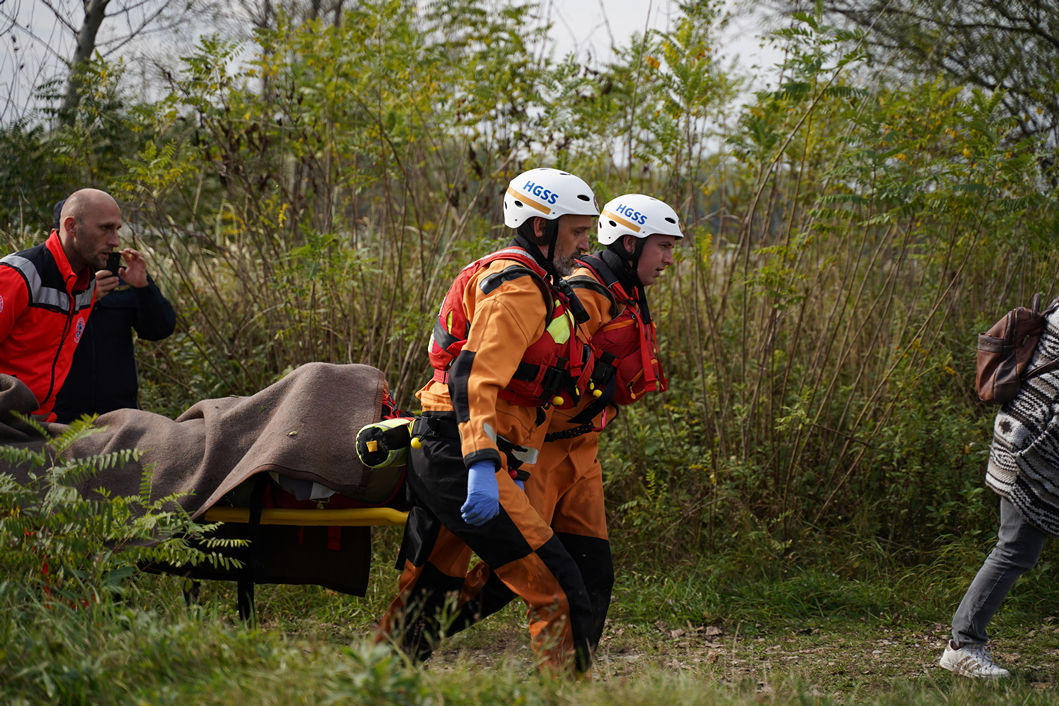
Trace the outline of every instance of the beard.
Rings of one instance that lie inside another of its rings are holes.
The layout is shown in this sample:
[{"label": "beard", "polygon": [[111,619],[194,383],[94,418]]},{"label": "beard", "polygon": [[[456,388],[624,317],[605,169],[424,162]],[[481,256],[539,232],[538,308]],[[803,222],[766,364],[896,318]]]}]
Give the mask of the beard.
[{"label": "beard", "polygon": [[553,264],[557,272],[561,277],[565,278],[573,274],[576,264],[575,259],[578,253],[572,252],[570,253],[558,254],[556,259]]},{"label": "beard", "polygon": [[76,240],[79,245],[81,256],[93,271],[97,271],[105,268],[107,261],[107,253],[97,249],[95,245],[89,238],[87,234],[87,230],[79,223],[75,222],[74,229]]}]

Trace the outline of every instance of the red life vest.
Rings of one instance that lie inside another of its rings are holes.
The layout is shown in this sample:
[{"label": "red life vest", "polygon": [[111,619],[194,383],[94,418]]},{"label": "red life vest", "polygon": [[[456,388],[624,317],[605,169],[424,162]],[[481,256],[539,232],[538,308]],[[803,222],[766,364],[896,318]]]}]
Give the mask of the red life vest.
[{"label": "red life vest", "polygon": [[548,283],[546,271],[523,249],[513,246],[490,254],[466,266],[456,278],[447,293],[435,322],[429,345],[429,360],[435,369],[434,380],[448,383],[447,371],[466,343],[471,328],[462,303],[467,283],[484,267],[497,260],[512,260],[522,265],[510,267],[483,281],[483,287],[499,285],[515,276],[530,276],[541,290],[547,309],[545,331],[524,353],[514,375],[506,387],[499,392],[499,397],[515,405],[533,407],[552,405],[563,409],[574,406],[589,383],[594,359],[590,347],[578,339],[576,325],[570,312],[567,298]]},{"label": "red life vest", "polygon": [[[666,391],[667,381],[659,359],[656,328],[653,321],[645,322],[639,309],[637,300],[632,296],[637,291],[627,292],[609,266],[599,257],[587,255],[579,258],[580,263],[592,271],[608,292],[617,311],[616,315],[593,335],[591,344],[597,358],[597,368],[603,365],[613,366],[616,383],[612,401],[620,405],[630,404],[652,390]],[[575,287],[586,284],[573,277],[569,282]],[[596,379],[602,378],[601,370],[596,369]]]}]

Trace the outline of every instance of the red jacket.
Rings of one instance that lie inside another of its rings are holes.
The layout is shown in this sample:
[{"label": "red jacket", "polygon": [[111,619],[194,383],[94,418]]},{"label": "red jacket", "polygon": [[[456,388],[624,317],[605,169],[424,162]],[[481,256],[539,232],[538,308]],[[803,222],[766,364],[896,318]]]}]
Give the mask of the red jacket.
[{"label": "red jacket", "polygon": [[94,275],[88,266],[80,274],[72,271],[57,233],[53,231],[45,243],[0,259],[0,373],[11,375],[25,383],[34,394],[40,406],[34,413],[52,422],[54,415],[51,411],[57,394],[69,371],[75,347],[82,334],[94,303],[96,290]]}]

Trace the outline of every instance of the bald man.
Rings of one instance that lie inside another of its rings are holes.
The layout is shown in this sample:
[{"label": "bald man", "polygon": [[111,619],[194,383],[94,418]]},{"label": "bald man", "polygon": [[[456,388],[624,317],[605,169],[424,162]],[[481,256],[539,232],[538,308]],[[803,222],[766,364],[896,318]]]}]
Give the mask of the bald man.
[{"label": "bald man", "polygon": [[54,421],[55,398],[69,371],[75,347],[80,339],[96,299],[118,285],[117,275],[96,280],[95,272],[104,269],[108,254],[119,246],[118,231],[122,225],[121,208],[109,194],[95,189],[84,189],[73,193],[62,207],[59,228],[42,244],[0,259],[0,372],[19,378],[34,393],[39,406],[33,415],[44,421]]},{"label": "bald man", "polygon": [[[119,268],[121,276],[116,287],[105,297],[99,296],[75,352],[67,378],[56,398],[53,410],[59,423],[68,424],[84,415],[105,413],[122,408],[138,408],[138,377],[133,331],[139,340],[158,341],[170,336],[176,328],[176,312],[146,271],[146,262],[143,254],[132,248],[121,250],[126,265]],[[54,207],[54,228],[59,231],[64,200]],[[97,281],[102,288],[105,278],[119,274],[108,269],[96,271]]]}]

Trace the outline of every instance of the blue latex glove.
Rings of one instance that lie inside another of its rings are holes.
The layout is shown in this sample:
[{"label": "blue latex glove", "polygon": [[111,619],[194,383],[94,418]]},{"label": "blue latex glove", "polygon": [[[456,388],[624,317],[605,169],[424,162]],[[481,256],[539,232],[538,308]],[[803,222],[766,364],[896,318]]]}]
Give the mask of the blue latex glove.
[{"label": "blue latex glove", "polygon": [[467,500],[461,508],[462,518],[469,524],[476,526],[483,524],[499,514],[499,490],[496,478],[496,467],[492,461],[478,461],[471,465],[468,472],[468,483]]},{"label": "blue latex glove", "polygon": [[525,492],[525,485],[524,481],[519,480],[515,480],[514,482],[517,487],[522,491]]}]

